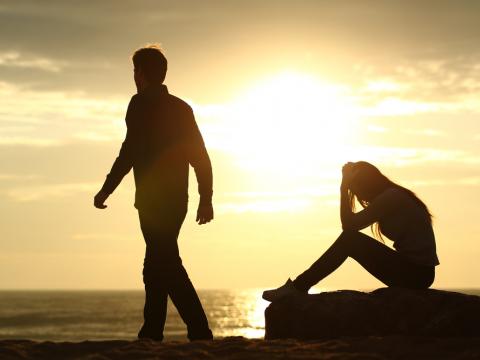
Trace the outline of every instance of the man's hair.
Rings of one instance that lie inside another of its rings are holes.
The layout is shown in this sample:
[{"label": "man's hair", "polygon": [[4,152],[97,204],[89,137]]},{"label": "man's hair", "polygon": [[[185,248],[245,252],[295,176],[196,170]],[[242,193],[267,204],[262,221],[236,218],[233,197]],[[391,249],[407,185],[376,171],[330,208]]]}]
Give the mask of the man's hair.
[{"label": "man's hair", "polygon": [[139,49],[135,51],[132,57],[133,64],[135,69],[141,69],[144,73],[146,77],[149,82],[158,82],[163,83],[166,75],[167,69],[167,60],[162,51],[159,45],[155,44],[151,44]]}]

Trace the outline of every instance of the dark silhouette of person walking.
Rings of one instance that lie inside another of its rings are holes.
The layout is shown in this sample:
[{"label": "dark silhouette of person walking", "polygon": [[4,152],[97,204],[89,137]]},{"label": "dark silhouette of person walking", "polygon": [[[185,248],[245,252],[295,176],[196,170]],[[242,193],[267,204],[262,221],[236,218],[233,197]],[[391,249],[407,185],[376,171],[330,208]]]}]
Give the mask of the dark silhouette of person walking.
[{"label": "dark silhouette of person walking", "polygon": [[163,84],[167,70],[167,60],[159,47],[154,44],[137,50],[132,57],[134,68],[134,78],[138,93],[131,98],[126,115],[127,134],[119,153],[101,189],[94,199],[95,208],[106,209],[105,201],[120,183],[125,175],[133,168],[136,189],[134,206],[138,209],[140,225],[146,244],[146,250],[143,269],[143,278],[145,289],[144,323],[138,334],[138,338],[145,338],[162,341],[167,312],[167,299],[169,295],[187,327],[189,340],[204,340],[213,338],[208,322],[200,301],[180,258],[177,239],[187,212],[189,163],[194,168],[197,180],[200,197],[196,220],[200,224],[209,223],[213,218],[212,195],[212,169],[210,160],[191,108],[187,103],[169,93],[167,87]]},{"label": "dark silhouette of person walking", "polygon": [[[388,286],[422,289],[430,287],[435,278],[435,266],[439,264],[436,252],[436,246],[430,213],[426,205],[410,190],[393,182],[380,172],[378,168],[365,161],[345,164],[342,169],[343,178],[340,187],[340,214],[343,231],[334,243],[312,266],[292,281],[288,279],[284,285],[276,289],[264,291],[263,298],[269,301],[274,301],[285,296],[297,294],[306,294],[311,287],[333,272],[349,257],[353,258],[371,274]],[[380,240],[384,234],[392,241],[394,249],[359,231],[367,226],[375,224]],[[355,198],[365,208],[361,211],[355,213]]]}]

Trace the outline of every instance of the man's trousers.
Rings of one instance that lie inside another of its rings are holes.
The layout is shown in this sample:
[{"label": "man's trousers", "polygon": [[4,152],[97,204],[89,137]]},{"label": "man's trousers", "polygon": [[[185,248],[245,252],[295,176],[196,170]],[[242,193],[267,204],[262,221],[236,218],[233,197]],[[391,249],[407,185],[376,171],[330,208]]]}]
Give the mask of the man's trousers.
[{"label": "man's trousers", "polygon": [[187,204],[180,206],[163,206],[155,209],[139,210],[139,216],[141,228],[146,244],[146,250],[143,271],[143,279],[146,293],[144,311],[144,324],[139,333],[139,338],[149,338],[162,341],[167,309],[167,299],[169,295],[187,327],[189,340],[212,339],[212,334],[205,314],[197,294],[181,261],[177,240],[179,233],[187,212]]}]

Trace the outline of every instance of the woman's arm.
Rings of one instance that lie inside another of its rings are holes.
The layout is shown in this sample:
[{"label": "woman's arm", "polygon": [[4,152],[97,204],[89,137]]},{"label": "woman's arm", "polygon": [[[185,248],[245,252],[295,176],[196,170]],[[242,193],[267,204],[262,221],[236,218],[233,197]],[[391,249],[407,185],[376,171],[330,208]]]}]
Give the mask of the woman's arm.
[{"label": "woman's arm", "polygon": [[350,200],[348,192],[348,188],[342,179],[342,183],[340,187],[340,217],[342,225],[342,229],[345,230],[349,229],[351,226],[352,220],[355,214],[351,211]]},{"label": "woman's arm", "polygon": [[353,230],[358,231],[378,221],[383,217],[391,213],[397,209],[402,198],[398,190],[391,188],[378,195],[366,208],[361,211],[354,213],[351,208],[349,192],[348,190],[351,182],[354,178],[356,174],[354,169],[349,165],[352,163],[347,163],[342,169],[342,182],[340,188],[340,216],[343,230]]},{"label": "woman's arm", "polygon": [[357,231],[369,226],[395,211],[399,207],[401,199],[399,197],[398,190],[394,189],[388,189],[378,196],[364,209],[356,213],[351,212],[348,193],[347,189],[341,189],[341,214],[342,230],[353,230]]}]

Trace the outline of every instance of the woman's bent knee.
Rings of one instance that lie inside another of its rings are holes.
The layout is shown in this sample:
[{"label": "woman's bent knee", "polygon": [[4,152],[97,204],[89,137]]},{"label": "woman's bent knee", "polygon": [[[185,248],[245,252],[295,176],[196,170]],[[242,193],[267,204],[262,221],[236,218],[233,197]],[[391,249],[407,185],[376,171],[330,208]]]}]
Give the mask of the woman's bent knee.
[{"label": "woman's bent knee", "polygon": [[343,230],[339,237],[337,241],[339,241],[347,246],[352,247],[358,247],[363,238],[367,236],[365,235],[359,231],[355,230]]},{"label": "woman's bent knee", "polygon": [[341,239],[344,241],[349,241],[357,237],[360,232],[356,230],[351,230],[347,229],[342,231],[338,239],[340,240]]}]

